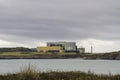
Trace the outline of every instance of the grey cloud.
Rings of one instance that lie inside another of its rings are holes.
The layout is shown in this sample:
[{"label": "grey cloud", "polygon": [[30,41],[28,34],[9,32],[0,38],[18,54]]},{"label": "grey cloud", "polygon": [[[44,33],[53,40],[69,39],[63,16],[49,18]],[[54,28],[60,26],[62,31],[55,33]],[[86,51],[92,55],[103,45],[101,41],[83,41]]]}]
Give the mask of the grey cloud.
[{"label": "grey cloud", "polygon": [[120,23],[120,1],[118,0],[99,0],[101,1],[95,0],[18,0],[5,0],[3,4],[3,2],[0,3],[0,35],[9,35],[12,37],[10,38],[3,38],[6,39],[15,41],[21,38],[26,39],[28,38],[38,40],[69,40],[73,40],[91,38],[107,40],[116,40],[120,39],[119,35]]}]

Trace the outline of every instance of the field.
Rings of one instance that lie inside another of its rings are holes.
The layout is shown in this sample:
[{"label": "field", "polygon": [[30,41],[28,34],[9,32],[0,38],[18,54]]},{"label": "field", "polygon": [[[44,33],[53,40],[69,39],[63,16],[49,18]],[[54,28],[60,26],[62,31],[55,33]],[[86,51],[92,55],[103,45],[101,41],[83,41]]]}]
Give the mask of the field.
[{"label": "field", "polygon": [[85,54],[71,53],[47,53],[33,52],[0,52],[0,59],[61,59],[76,58],[82,58],[86,60],[87,59],[91,59],[96,60],[96,59],[111,60],[120,60],[120,51],[116,52],[106,53],[93,54],[85,53]]},{"label": "field", "polygon": [[36,52],[3,52],[1,53],[0,54],[0,55],[5,56],[22,56],[29,55],[40,54]]},{"label": "field", "polygon": [[55,53],[46,53],[32,52],[1,52],[0,55],[0,59],[57,59],[70,58],[76,58],[80,56],[75,53],[68,54],[66,53],[57,53],[59,54]]}]

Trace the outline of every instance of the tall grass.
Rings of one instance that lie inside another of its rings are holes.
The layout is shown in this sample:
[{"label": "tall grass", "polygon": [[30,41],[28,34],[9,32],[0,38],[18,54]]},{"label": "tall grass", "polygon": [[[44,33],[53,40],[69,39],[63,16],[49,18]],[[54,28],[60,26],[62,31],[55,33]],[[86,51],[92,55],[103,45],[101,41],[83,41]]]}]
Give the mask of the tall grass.
[{"label": "tall grass", "polygon": [[32,65],[28,64],[30,65],[23,68],[21,68],[19,73],[17,74],[20,79],[21,80],[39,80],[40,75],[39,77],[40,73],[36,68],[34,65]]},{"label": "tall grass", "polygon": [[0,80],[120,80],[120,75],[110,75],[112,74],[108,75],[98,75],[93,73],[89,71],[88,72],[88,73],[78,71],[76,72],[71,72],[73,71],[69,72],[39,72],[36,68],[35,66],[31,65],[28,66],[20,69],[20,72],[19,72],[15,74],[0,75]]}]

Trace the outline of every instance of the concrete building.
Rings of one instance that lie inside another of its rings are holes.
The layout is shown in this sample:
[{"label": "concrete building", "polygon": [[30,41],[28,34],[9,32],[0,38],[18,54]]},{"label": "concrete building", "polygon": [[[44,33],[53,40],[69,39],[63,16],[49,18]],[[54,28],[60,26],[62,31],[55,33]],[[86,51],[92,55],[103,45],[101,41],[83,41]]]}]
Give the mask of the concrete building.
[{"label": "concrete building", "polygon": [[76,52],[77,50],[76,42],[47,42],[47,46],[59,46],[63,47],[64,51],[67,52]]},{"label": "concrete building", "polygon": [[80,54],[84,54],[85,52],[85,48],[78,48],[78,50]]},{"label": "concrete building", "polygon": [[37,47],[37,51],[43,53],[50,53],[48,52],[57,53],[63,53],[63,48],[60,46],[48,46],[44,47]]}]

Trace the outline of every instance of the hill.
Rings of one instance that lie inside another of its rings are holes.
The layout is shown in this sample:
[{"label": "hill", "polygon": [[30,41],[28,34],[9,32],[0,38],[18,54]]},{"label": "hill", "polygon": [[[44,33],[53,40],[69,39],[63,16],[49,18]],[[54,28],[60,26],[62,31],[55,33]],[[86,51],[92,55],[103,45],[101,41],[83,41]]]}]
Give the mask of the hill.
[{"label": "hill", "polygon": [[87,54],[83,55],[83,58],[86,59],[98,59],[111,60],[120,60],[120,51],[118,51],[116,52],[105,53],[93,54]]}]

